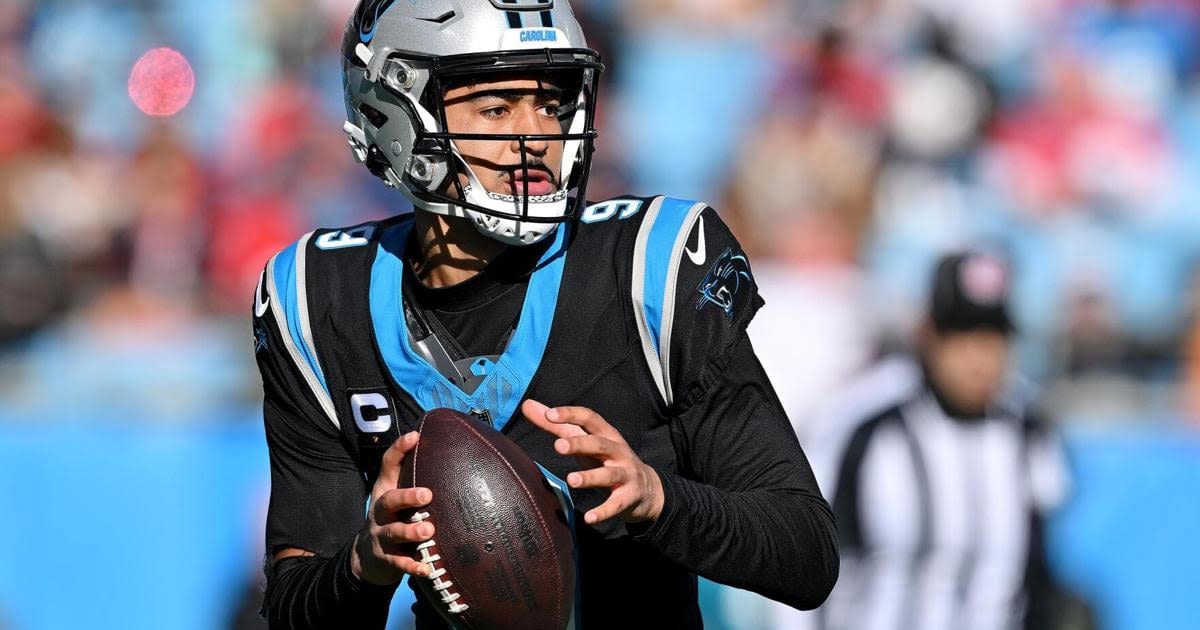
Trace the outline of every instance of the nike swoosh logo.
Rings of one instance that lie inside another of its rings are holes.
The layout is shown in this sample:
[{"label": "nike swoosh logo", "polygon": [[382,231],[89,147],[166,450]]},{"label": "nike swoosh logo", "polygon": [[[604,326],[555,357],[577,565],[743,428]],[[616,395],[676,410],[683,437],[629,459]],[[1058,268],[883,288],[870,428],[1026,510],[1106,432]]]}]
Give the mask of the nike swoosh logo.
[{"label": "nike swoosh logo", "polygon": [[265,271],[261,276],[255,291],[255,316],[261,318],[266,312],[269,306],[270,298],[268,295],[265,300],[261,297],[263,294],[263,280],[265,276]]},{"label": "nike swoosh logo", "polygon": [[706,259],[706,245],[703,220],[703,215],[699,216],[699,237],[696,249],[695,251],[690,250],[685,246],[684,251],[692,262],[697,265],[702,265]]}]

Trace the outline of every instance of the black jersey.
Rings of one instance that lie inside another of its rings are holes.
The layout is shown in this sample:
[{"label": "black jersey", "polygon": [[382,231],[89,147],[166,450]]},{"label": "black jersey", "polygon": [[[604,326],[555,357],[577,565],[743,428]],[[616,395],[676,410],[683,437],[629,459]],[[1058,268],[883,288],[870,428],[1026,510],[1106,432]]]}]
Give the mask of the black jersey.
[{"label": "black jersey", "polygon": [[[538,250],[532,273],[522,282],[523,303],[502,350],[468,359],[469,383],[450,380],[416,351],[414,327],[420,311],[406,300],[404,254],[412,227],[411,217],[311,233],[270,259],[255,299],[255,344],[265,392],[264,414],[273,473],[267,529],[267,553],[294,546],[317,553],[316,559],[285,559],[269,577],[265,609],[279,627],[345,627],[347,621],[382,628],[391,591],[348,579],[349,546],[364,517],[364,506],[383,450],[399,435],[414,429],[424,410],[443,406],[474,414],[511,438],[548,471],[562,479],[579,464],[553,450],[554,437],[520,417],[519,403],[529,397],[553,406],[580,405],[596,410],[663,479],[664,511],[654,523],[626,525],[616,518],[590,527],[576,518],[582,627],[700,627],[696,574],[803,608],[819,606],[836,580],[838,559],[833,519],[786,417],[744,331],[761,302],[744,252],[715,212],[703,204],[662,197],[650,199],[630,197],[589,205],[576,224],[562,227]],[[603,502],[608,493],[593,489],[571,492],[579,515]],[[418,596],[418,626],[437,627],[441,622]]]}]

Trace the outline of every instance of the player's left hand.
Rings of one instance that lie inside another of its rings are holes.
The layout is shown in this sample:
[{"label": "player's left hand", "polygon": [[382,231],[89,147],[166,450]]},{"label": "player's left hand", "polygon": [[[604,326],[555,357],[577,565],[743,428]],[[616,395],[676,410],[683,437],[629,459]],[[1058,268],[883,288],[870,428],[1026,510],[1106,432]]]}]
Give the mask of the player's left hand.
[{"label": "player's left hand", "polygon": [[653,521],[660,515],[664,504],[664,493],[661,479],[655,470],[640,459],[617,430],[596,412],[585,407],[567,406],[552,408],[533,400],[526,400],[522,405],[522,413],[536,426],[558,437],[554,445],[557,453],[575,456],[586,469],[570,473],[566,480],[570,488],[608,488],[612,492],[607,500],[584,515],[585,523],[594,524],[618,516],[626,522]]}]

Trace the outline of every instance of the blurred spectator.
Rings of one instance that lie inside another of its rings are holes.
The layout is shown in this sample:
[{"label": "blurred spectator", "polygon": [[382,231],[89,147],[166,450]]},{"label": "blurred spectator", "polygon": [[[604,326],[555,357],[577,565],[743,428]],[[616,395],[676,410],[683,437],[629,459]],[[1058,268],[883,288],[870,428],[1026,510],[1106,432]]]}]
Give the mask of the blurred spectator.
[{"label": "blurred spectator", "polygon": [[837,588],[815,618],[820,628],[960,630],[991,628],[1056,629],[1049,597],[1053,593],[1045,554],[1043,524],[1048,513],[1065,500],[1068,472],[1053,429],[1031,409],[1027,393],[1005,386],[1013,325],[1008,311],[1009,275],[1003,263],[986,254],[968,253],[944,257],[934,271],[929,309],[915,357],[886,360],[845,391],[828,416],[813,426],[808,447],[818,479],[838,518],[844,564]]},{"label": "blurred spectator", "polygon": [[[317,101],[310,86],[286,76],[265,85],[262,90],[250,97],[239,119],[232,123],[220,151],[223,156],[217,175],[220,194],[210,196],[213,207],[209,217],[209,267],[215,304],[230,312],[241,313],[262,269],[263,261],[291,241],[308,226],[353,224],[379,212],[363,196],[359,180],[351,175],[357,170],[343,136],[315,105]],[[399,203],[399,195],[391,195]]]},{"label": "blurred spectator", "polygon": [[[261,39],[273,52],[278,71],[293,75],[310,69],[324,61],[321,56],[325,54],[324,44],[329,34],[328,17],[319,10],[319,0],[263,0],[252,4],[251,10],[253,16],[250,21],[256,31],[254,35]],[[343,15],[349,15],[354,5],[350,4],[344,8]]]},{"label": "blurred spectator", "polygon": [[202,207],[205,175],[190,148],[170,125],[156,125],[147,131],[142,145],[132,159],[124,176],[127,186],[123,191],[131,213],[129,229],[125,237],[129,249],[128,276],[133,287],[165,299],[188,303],[197,296],[202,283],[199,275],[204,243]]},{"label": "blurred spectator", "polygon": [[[1131,349],[1113,356],[1112,367],[1135,388],[1157,385],[1177,367],[1184,309],[1174,272],[1200,250],[1193,204],[1200,167],[1197,6],[1182,0],[1090,0],[1082,3],[1017,0],[983,8],[956,0],[787,3],[773,0],[577,2],[575,9],[606,56],[601,133],[590,197],[662,188],[714,202],[758,259],[788,270],[858,276],[877,313],[868,336],[904,337],[920,319],[921,271],[938,251],[986,240],[1010,250],[1029,290],[1015,297],[1014,310],[1030,332],[1077,358],[1102,354],[1114,338]],[[48,294],[3,314],[10,322],[52,321],[50,303],[76,310],[109,286],[126,284],[212,312],[240,313],[262,258],[309,225],[345,224],[406,210],[406,202],[354,169],[340,129],[341,104],[315,95],[338,92],[314,87],[340,80],[330,59],[353,0],[247,3],[226,0],[100,5],[72,0],[18,1],[0,9],[0,165],[7,255],[31,262],[10,265],[9,281],[43,267],[63,277]],[[170,121],[148,121],[129,104],[124,82],[133,61],[146,48],[175,42],[194,64],[198,80],[195,102]],[[1062,321],[1085,306],[1068,302],[1085,257],[1110,264],[1106,332],[1080,330],[1089,320]],[[1040,378],[1075,378],[1042,352],[1021,352],[1018,358]],[[1077,234],[1104,233],[1103,238],[1071,246]]]},{"label": "blurred spectator", "polygon": [[1200,259],[1192,264],[1189,280],[1186,287],[1188,303],[1184,326],[1186,344],[1183,349],[1184,367],[1182,377],[1182,408],[1188,419],[1194,426],[1200,426]]},{"label": "blurred spectator", "polygon": [[640,194],[670,185],[675,194],[689,198],[711,200],[718,197],[731,170],[731,161],[741,134],[765,105],[758,92],[771,75],[768,44],[772,17],[784,3],[774,0],[666,0],[655,2],[622,2],[621,70],[609,105],[615,110],[616,140],[629,167],[633,193]]},{"label": "blurred spectator", "polygon": [[860,239],[868,221],[880,140],[873,127],[880,117],[881,77],[862,61],[851,56],[841,33],[831,29],[822,34],[807,63],[797,59],[792,74],[781,83],[768,109],[748,131],[733,162],[725,203],[721,205],[744,246],[756,260],[766,258],[799,265],[851,266],[861,246]]},{"label": "blurred spectator", "polygon": [[1066,313],[1063,324],[1063,374],[1069,378],[1077,378],[1089,374],[1120,373],[1123,362],[1127,357],[1111,299],[1104,288],[1083,286],[1070,293],[1066,299]]},{"label": "blurred spectator", "polygon": [[[7,306],[0,310],[0,351],[14,342],[24,340],[47,324],[65,308],[67,302],[62,272],[38,239],[19,227],[13,227],[11,212],[0,205],[0,295],[4,295]],[[0,172],[0,185],[6,176]]]}]

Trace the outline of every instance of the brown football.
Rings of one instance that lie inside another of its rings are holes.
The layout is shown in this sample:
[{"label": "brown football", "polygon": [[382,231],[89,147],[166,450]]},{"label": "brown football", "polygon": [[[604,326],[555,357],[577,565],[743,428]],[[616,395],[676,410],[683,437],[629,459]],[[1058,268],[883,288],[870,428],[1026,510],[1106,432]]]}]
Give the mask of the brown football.
[{"label": "brown football", "polygon": [[401,474],[401,487],[428,487],[434,496],[431,505],[403,516],[412,522],[428,519],[437,530],[432,540],[417,546],[418,555],[435,570],[428,579],[413,578],[426,600],[456,627],[477,630],[494,629],[563,630],[571,617],[575,591],[575,566],[571,534],[561,502],[533,460],[515,443],[480,420],[454,410],[441,408],[427,412],[421,419],[419,444],[404,459]]}]

